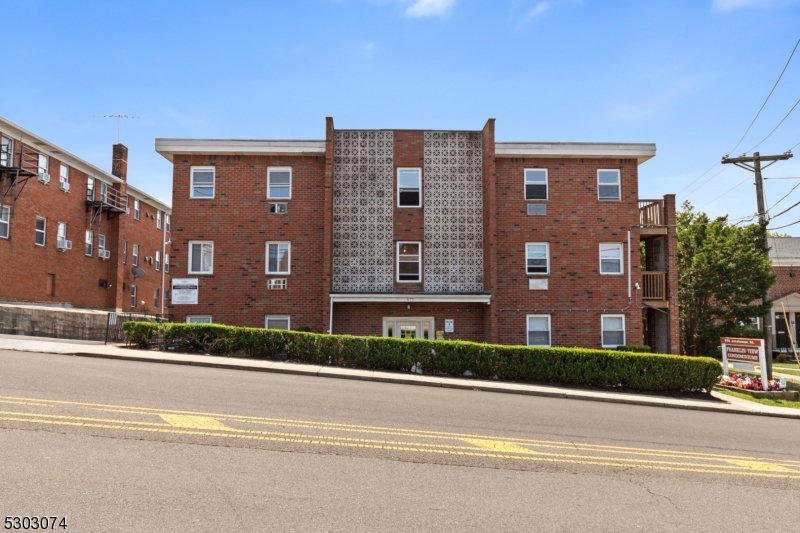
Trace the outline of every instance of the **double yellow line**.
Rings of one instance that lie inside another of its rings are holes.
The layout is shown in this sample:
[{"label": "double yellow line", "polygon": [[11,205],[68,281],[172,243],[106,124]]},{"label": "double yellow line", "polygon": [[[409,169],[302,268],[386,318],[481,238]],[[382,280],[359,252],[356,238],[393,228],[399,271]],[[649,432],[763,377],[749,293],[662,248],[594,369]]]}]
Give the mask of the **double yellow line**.
[{"label": "double yellow line", "polygon": [[[578,465],[777,478],[800,479],[800,461],[767,459],[741,456],[555,441],[442,432],[375,426],[175,410],[54,400],[0,396],[0,404],[32,407],[50,410],[76,409],[152,417],[154,421],[144,421],[7,410],[0,411],[0,421],[158,434],[192,435],[218,438],[402,452]],[[232,428],[229,424],[278,426],[282,428],[311,429],[315,433],[334,433],[325,435],[294,432]],[[341,435],[392,436],[406,440],[386,440]],[[576,453],[551,452],[566,449]]]}]

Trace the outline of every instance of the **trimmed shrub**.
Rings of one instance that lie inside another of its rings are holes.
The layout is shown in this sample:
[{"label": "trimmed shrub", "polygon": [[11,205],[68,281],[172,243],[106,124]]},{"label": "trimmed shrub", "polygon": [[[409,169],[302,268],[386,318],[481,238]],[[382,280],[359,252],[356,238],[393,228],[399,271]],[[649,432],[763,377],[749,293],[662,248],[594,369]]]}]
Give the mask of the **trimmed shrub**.
[{"label": "trimmed shrub", "polygon": [[[165,323],[160,325],[166,346],[176,346],[182,351],[223,355],[245,355],[253,357],[273,357],[284,352],[290,360],[318,364],[330,364],[377,370],[409,371],[418,362],[426,373],[435,372],[459,376],[469,370],[476,378],[544,382],[653,391],[709,391],[722,375],[718,361],[704,357],[689,357],[628,351],[557,347],[552,348],[485,344],[462,341],[439,341],[319,334],[303,332],[204,324]],[[147,347],[147,334],[153,335],[159,330],[129,322],[123,325],[124,332],[137,346]]]},{"label": "trimmed shrub", "polygon": [[144,349],[148,348],[150,340],[158,334],[162,324],[150,321],[136,322],[131,321],[122,323],[122,328],[129,342],[135,345],[139,348]]},{"label": "trimmed shrub", "polygon": [[651,347],[647,345],[621,345],[616,347],[616,351],[632,352],[643,353],[651,353],[652,351]]}]

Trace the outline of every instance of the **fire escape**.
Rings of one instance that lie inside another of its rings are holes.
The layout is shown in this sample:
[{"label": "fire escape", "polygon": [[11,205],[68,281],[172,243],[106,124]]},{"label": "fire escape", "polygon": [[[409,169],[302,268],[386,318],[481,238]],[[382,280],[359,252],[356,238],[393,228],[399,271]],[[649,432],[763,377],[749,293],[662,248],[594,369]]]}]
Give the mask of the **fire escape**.
[{"label": "fire escape", "polygon": [[13,218],[16,202],[30,178],[35,177],[44,182],[49,182],[49,175],[45,173],[39,173],[39,154],[37,150],[13,139],[4,137],[0,149],[0,207],[9,207],[9,218]]},{"label": "fire escape", "polygon": [[128,197],[120,193],[117,188],[99,180],[91,179],[87,187],[86,204],[86,210],[89,215],[89,228],[93,227],[96,222],[98,231],[104,218],[110,220],[117,217],[123,213],[126,213],[128,208]]},{"label": "fire escape", "polygon": [[645,342],[655,351],[663,353],[670,353],[669,298],[676,296],[669,294],[670,289],[667,280],[669,271],[668,250],[668,231],[665,215],[665,202],[662,198],[652,200],[639,200],[639,224],[640,238],[644,248],[644,260],[642,264],[642,290],[641,294],[644,316],[646,320]]}]

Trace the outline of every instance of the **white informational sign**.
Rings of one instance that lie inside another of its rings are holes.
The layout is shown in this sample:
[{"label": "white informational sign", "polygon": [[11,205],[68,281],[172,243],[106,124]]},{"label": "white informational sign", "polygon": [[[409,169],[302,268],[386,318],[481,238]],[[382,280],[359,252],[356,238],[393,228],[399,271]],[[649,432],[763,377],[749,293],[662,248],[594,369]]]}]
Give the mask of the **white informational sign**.
[{"label": "white informational sign", "polygon": [[173,278],[172,280],[171,301],[172,305],[191,304],[198,304],[198,288],[199,284],[197,278]]},{"label": "white informational sign", "polygon": [[454,331],[454,320],[452,319],[445,319],[445,333],[453,333]]},{"label": "white informational sign", "polygon": [[757,363],[760,367],[763,390],[769,390],[768,383],[764,343],[764,339],[733,338],[723,337],[721,339],[723,363],[723,369],[725,376],[729,375],[729,362],[746,363],[753,365]]}]

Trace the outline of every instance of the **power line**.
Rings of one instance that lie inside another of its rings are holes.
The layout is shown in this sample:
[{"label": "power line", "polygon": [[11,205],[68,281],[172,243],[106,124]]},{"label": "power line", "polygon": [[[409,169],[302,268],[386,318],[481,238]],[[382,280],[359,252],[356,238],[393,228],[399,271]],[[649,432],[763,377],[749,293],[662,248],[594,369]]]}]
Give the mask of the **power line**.
[{"label": "power line", "polygon": [[727,153],[733,153],[740,144],[742,142],[769,100],[775,89],[778,85],[790,62],[795,52],[800,44],[800,39],[799,39],[795,46],[786,63],[780,75],[769,94],[754,118],[748,127],[744,134],[737,143],[735,147]]},{"label": "power line", "polygon": [[688,197],[701,188],[706,184],[712,180],[717,176],[726,171],[729,167],[725,165],[720,171],[713,175],[694,189],[685,195]]},{"label": "power line", "polygon": [[[773,208],[783,201],[786,198],[799,186],[800,186],[800,184],[797,184],[785,195],[772,206]],[[766,211],[769,212],[769,210]]]},{"label": "power line", "polygon": [[794,208],[799,205],[800,205],[800,202],[798,202],[781,212],[771,217],[771,219],[777,218],[778,217]]},{"label": "power line", "polygon": [[800,98],[789,111],[783,118],[768,135],[757,144],[747,152],[753,152],[753,150],[759,146],[771,136],[782,124],[786,120],[793,111],[800,103]]},{"label": "power line", "polygon": [[736,189],[748,181],[749,181],[750,177],[751,176],[747,176],[743,181],[733,187],[712,200],[704,204],[697,209],[701,209],[706,206],[712,203]]},{"label": "power line", "polygon": [[[760,114],[763,109],[769,100],[775,89],[781,80],[795,52],[800,44],[800,38],[796,44],[775,84],[757,113],[743,135],[740,139],[732,149],[728,151],[728,154],[733,153],[740,144],[744,139],[750,130]],[[714,168],[718,163],[714,163],[713,165],[687,185],[683,189],[676,194],[679,195],[684,191],[690,187],[704,176]],[[691,192],[693,192],[701,187],[706,183],[718,175],[720,174],[718,173],[698,187]],[[689,193],[688,195],[693,193]]]},{"label": "power line", "polygon": [[768,178],[766,177],[762,179],[766,180],[781,180],[796,179],[800,179],[800,176],[796,177],[775,177]]},{"label": "power line", "polygon": [[800,223],[800,220],[799,220],[792,223],[777,227],[772,228],[768,228],[772,231],[776,230],[781,229],[795,225]]}]

